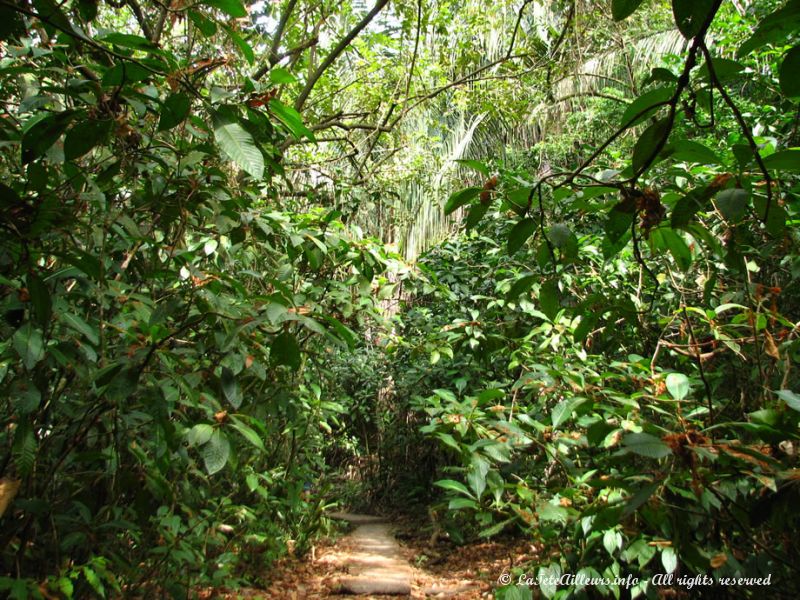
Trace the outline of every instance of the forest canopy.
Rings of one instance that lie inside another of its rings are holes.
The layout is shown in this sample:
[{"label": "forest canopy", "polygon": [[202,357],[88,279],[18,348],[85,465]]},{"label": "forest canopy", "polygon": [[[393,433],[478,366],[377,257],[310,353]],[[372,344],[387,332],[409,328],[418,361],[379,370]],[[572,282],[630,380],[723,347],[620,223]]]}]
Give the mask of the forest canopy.
[{"label": "forest canopy", "polygon": [[329,510],[350,505],[423,515],[450,545],[516,535],[542,548],[527,574],[640,578],[630,591],[615,585],[494,586],[496,598],[660,597],[653,574],[710,575],[705,597],[754,597],[764,589],[727,584],[730,577],[770,578],[769,597],[797,598],[800,418],[800,139],[800,2],[763,0],[389,0],[332,2],[328,0],[0,0],[0,507],[0,594],[14,598],[197,597],[198,589],[266,585],[279,558],[302,554],[331,529]]}]

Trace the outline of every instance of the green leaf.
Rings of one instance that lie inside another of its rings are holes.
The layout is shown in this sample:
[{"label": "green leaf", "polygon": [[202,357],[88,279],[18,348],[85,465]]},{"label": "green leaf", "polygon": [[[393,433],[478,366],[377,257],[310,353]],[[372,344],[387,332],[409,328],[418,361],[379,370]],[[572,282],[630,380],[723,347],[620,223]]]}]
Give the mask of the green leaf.
[{"label": "green leaf", "polygon": [[242,401],[242,394],[235,376],[232,370],[227,367],[223,367],[220,380],[223,393],[230,404],[236,409],[240,408]]},{"label": "green leaf", "polygon": [[624,437],[622,441],[623,446],[629,451],[639,455],[651,458],[662,458],[671,454],[672,452],[669,446],[656,437],[646,433],[631,433]]},{"label": "green leaf", "polygon": [[203,4],[218,9],[233,18],[243,18],[248,16],[248,12],[243,4],[240,0],[203,0]]},{"label": "green leaf", "polygon": [[574,399],[560,401],[553,409],[551,415],[551,421],[554,428],[558,428],[571,417],[574,409],[575,403]]},{"label": "green leaf", "polygon": [[537,506],[536,512],[540,520],[544,521],[555,522],[566,524],[569,516],[567,509],[561,506],[555,505],[549,502],[545,502]]},{"label": "green leaf", "polygon": [[193,426],[187,433],[187,441],[190,446],[200,446],[208,442],[214,432],[213,425],[202,423]]},{"label": "green leaf", "polygon": [[782,41],[800,28],[800,3],[790,0],[786,5],[770,14],[761,20],[753,33],[739,48],[737,52],[737,57],[741,58],[750,52],[768,43],[777,43]]},{"label": "green leaf", "polygon": [[793,47],[785,56],[780,68],[779,74],[779,78],[781,89],[786,96],[795,99],[800,98],[800,45]]},{"label": "green leaf", "polygon": [[101,37],[101,41],[121,47],[134,49],[147,50],[158,50],[157,46],[147,39],[139,35],[116,32],[112,32],[106,34]]},{"label": "green leaf", "polygon": [[777,396],[785,402],[788,406],[796,411],[800,411],[800,395],[797,394],[787,389],[783,389],[775,392]]},{"label": "green leaf", "polygon": [[622,548],[623,542],[622,535],[617,531],[613,529],[609,529],[604,533],[603,540],[603,545],[610,556],[614,556],[615,553]]},{"label": "green leaf", "polygon": [[739,188],[732,188],[720,192],[715,198],[714,203],[724,219],[730,223],[737,223],[744,217],[747,211],[748,202],[750,194],[746,190]]},{"label": "green leaf", "polygon": [[58,318],[72,329],[82,334],[89,342],[95,346],[99,344],[99,339],[98,332],[80,317],[71,313],[61,313]]},{"label": "green leaf", "polygon": [[301,362],[301,353],[300,348],[295,338],[289,331],[279,334],[273,341],[270,348],[270,361],[273,366],[284,365],[294,369],[299,369]]},{"label": "green leaf", "polygon": [[488,179],[490,176],[490,172],[488,166],[481,162],[476,160],[470,159],[456,159],[455,162],[475,170],[486,177]]},{"label": "green leaf", "polygon": [[36,123],[24,132],[21,143],[22,151],[22,158],[23,164],[29,163],[45,154],[64,132],[75,115],[74,111],[69,110],[53,115],[49,116]]},{"label": "green leaf", "polygon": [[74,125],[66,135],[64,143],[64,155],[66,160],[74,160],[83,156],[93,149],[97,145],[105,143],[108,138],[111,128],[112,121],[108,120],[101,121],[93,120],[88,120]]},{"label": "green leaf", "polygon": [[164,102],[160,115],[158,127],[158,131],[165,131],[173,128],[181,123],[188,117],[191,105],[191,102],[188,96],[182,93],[171,94]]},{"label": "green leaf", "polygon": [[663,106],[671,99],[675,92],[672,87],[661,87],[644,93],[628,105],[620,121],[620,125],[627,128],[642,122],[653,114],[659,107]]},{"label": "green leaf", "polygon": [[666,547],[661,550],[661,560],[664,567],[666,573],[671,573],[677,569],[678,563],[677,555],[673,547]]},{"label": "green leaf", "polygon": [[793,148],[776,152],[764,158],[763,161],[766,168],[772,170],[780,170],[796,172],[800,172],[800,149]]},{"label": "green leaf", "polygon": [[660,227],[651,231],[650,239],[654,248],[658,250],[667,249],[672,255],[676,263],[682,271],[686,271],[691,266],[692,258],[691,252],[688,246],[681,236],[673,229],[666,227]]},{"label": "green leaf", "polygon": [[269,103],[270,112],[284,124],[292,135],[298,139],[305,137],[312,141],[316,141],[313,133],[303,123],[300,113],[292,107],[287,106],[276,99],[272,99]]},{"label": "green leaf", "polygon": [[714,0],[672,0],[672,5],[675,22],[680,32],[687,38],[691,38],[698,34],[709,16],[715,5]]},{"label": "green leaf", "polygon": [[480,195],[482,188],[478,187],[470,187],[455,192],[451,195],[445,205],[444,211],[445,215],[449,215],[459,208]]},{"label": "green leaf", "polygon": [[224,28],[242,56],[244,57],[248,64],[253,65],[255,61],[255,55],[253,49],[248,42],[233,29],[230,27],[225,26]]},{"label": "green leaf", "polygon": [[753,196],[753,203],[756,213],[761,221],[765,223],[766,229],[769,234],[774,237],[778,237],[782,235],[784,230],[787,217],[787,214],[784,208],[778,204],[776,198],[773,196],[767,213],[767,198],[763,196]]},{"label": "green leaf", "polygon": [[434,486],[435,485],[449,491],[454,491],[470,497],[475,498],[466,487],[461,483],[457,481],[448,479],[445,479],[434,482]]},{"label": "green leaf", "polygon": [[651,160],[654,158],[658,147],[668,136],[670,132],[668,119],[664,118],[649,126],[641,135],[634,146],[632,164],[635,173],[643,172],[646,165],[652,164]]},{"label": "green leaf", "polygon": [[660,486],[662,482],[655,482],[644,486],[631,496],[623,510],[621,518],[623,519],[631,515],[651,497]]},{"label": "green leaf", "polygon": [[479,501],[486,487],[486,479],[489,468],[489,463],[484,459],[476,455],[473,455],[470,467],[467,473],[467,482]]},{"label": "green leaf", "polygon": [[690,383],[688,378],[686,375],[679,373],[671,373],[667,375],[665,383],[668,391],[676,400],[682,400],[687,396],[690,389]]},{"label": "green leaf", "polygon": [[[745,69],[745,66],[737,61],[719,57],[714,57],[711,62],[716,78],[721,82],[727,82],[740,76]],[[698,69],[697,74],[698,79],[705,81],[710,81],[710,71],[708,61]]]},{"label": "green leaf", "polygon": [[227,462],[230,454],[230,444],[227,438],[221,431],[217,429],[212,434],[208,442],[201,448],[201,454],[206,470],[209,475],[213,475],[223,469]]},{"label": "green leaf", "polygon": [[697,142],[690,140],[680,140],[667,146],[664,151],[664,154],[677,161],[691,162],[706,165],[721,164],[721,160],[712,150]]},{"label": "green leaf", "polygon": [[480,507],[474,500],[467,498],[454,498],[450,500],[448,506],[448,510],[452,510],[469,509],[476,510]]},{"label": "green leaf", "polygon": [[512,255],[520,249],[531,235],[535,232],[537,225],[536,221],[531,218],[525,218],[516,223],[515,226],[510,231],[507,243],[507,250],[510,256]]},{"label": "green leaf", "polygon": [[569,226],[563,223],[557,223],[550,226],[547,231],[546,235],[552,246],[560,250],[562,257],[568,259],[575,259],[578,255],[578,241],[576,236],[569,227]]},{"label": "green leaf", "polygon": [[38,443],[31,423],[27,421],[23,421],[16,426],[12,448],[17,470],[22,477],[26,476],[32,473],[35,463]]},{"label": "green leaf", "polygon": [[490,204],[486,203],[486,204],[480,202],[473,205],[470,210],[465,222],[465,226],[467,230],[471,229],[479,223],[488,210]]},{"label": "green leaf", "polygon": [[273,83],[277,85],[286,84],[291,84],[296,82],[297,78],[293,75],[286,69],[282,67],[274,67],[269,73],[269,80]]},{"label": "green leaf", "polygon": [[27,277],[27,285],[33,306],[35,315],[39,324],[45,327],[50,319],[52,314],[52,302],[48,287],[42,279],[34,272],[30,272]]},{"label": "green leaf", "polygon": [[220,148],[235,164],[258,180],[263,179],[264,165],[264,157],[256,145],[252,137],[241,125],[236,118],[227,111],[217,111],[212,114],[214,136]]},{"label": "green leaf", "polygon": [[520,278],[513,284],[506,296],[506,299],[511,301],[515,300],[523,293],[527,292],[533,285],[537,281],[541,279],[541,275],[528,275]]},{"label": "green leaf", "polygon": [[543,283],[540,289],[539,302],[542,311],[551,321],[554,320],[559,311],[560,307],[558,281],[554,279],[550,279]]},{"label": "green leaf", "polygon": [[217,24],[212,20],[200,13],[189,9],[188,14],[189,18],[201,33],[205,37],[210,37],[217,33]]},{"label": "green leaf", "polygon": [[44,357],[45,349],[42,333],[30,323],[26,323],[16,331],[13,337],[13,345],[16,351],[21,358],[27,370],[32,370],[36,365]]},{"label": "green leaf", "polygon": [[126,84],[138,82],[146,80],[151,76],[151,72],[141,65],[134,63],[124,61],[115,65],[106,71],[101,82],[104,87],[120,87]]},{"label": "green leaf", "polygon": [[23,415],[27,415],[35,411],[39,406],[41,402],[41,393],[36,386],[31,383],[28,383],[25,388],[17,393],[14,399],[14,407],[18,414]]},{"label": "green leaf", "polygon": [[63,31],[69,32],[73,32],[74,30],[67,16],[62,10],[58,4],[52,0],[32,0],[37,14],[46,25],[50,26],[54,26]]},{"label": "green leaf", "polygon": [[265,451],[265,446],[263,441],[256,431],[247,425],[235,420],[229,424],[234,428],[250,443],[261,451]]},{"label": "green leaf", "polygon": [[623,20],[632,14],[642,4],[643,0],[612,0],[612,16],[615,21],[619,21]]},{"label": "green leaf", "polygon": [[17,37],[25,34],[25,24],[20,13],[10,6],[0,6],[0,40],[5,40]]}]

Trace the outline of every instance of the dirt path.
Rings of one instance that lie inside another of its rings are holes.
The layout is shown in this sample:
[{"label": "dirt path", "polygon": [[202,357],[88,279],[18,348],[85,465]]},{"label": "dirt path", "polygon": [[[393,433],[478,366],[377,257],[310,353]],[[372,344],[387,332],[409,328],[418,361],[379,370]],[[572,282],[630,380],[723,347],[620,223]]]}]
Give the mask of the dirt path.
[{"label": "dirt path", "polygon": [[344,513],[332,513],[330,517],[347,521],[357,526],[349,536],[348,551],[341,553],[338,558],[349,575],[339,578],[338,586],[342,592],[355,594],[390,595],[411,595],[412,568],[401,554],[400,547],[391,532],[390,525],[379,517]]},{"label": "dirt path", "polygon": [[[349,522],[356,527],[351,533],[335,541],[321,541],[314,551],[307,556],[283,559],[273,570],[272,582],[268,588],[243,590],[224,598],[242,598],[264,600],[345,600],[349,597],[377,600],[444,598],[462,600],[480,600],[492,598],[498,576],[511,566],[531,559],[535,554],[530,543],[522,540],[479,542],[459,547],[441,539],[434,548],[429,545],[429,536],[417,522],[398,522],[381,517],[344,513],[332,513],[328,517]],[[401,536],[402,542],[397,542],[396,535]]]}]

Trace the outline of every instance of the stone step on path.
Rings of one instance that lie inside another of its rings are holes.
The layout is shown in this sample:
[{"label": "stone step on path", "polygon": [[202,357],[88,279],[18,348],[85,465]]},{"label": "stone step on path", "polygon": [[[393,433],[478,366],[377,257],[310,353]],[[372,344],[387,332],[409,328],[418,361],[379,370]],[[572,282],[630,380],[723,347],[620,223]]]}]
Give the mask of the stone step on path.
[{"label": "stone step on path", "polygon": [[328,513],[329,518],[344,520],[356,525],[356,529],[348,536],[352,550],[347,557],[345,566],[348,576],[339,578],[338,585],[342,592],[361,595],[375,594],[380,595],[402,595],[407,596],[411,594],[412,568],[402,556],[399,545],[392,534],[390,524],[381,517],[348,513]]}]

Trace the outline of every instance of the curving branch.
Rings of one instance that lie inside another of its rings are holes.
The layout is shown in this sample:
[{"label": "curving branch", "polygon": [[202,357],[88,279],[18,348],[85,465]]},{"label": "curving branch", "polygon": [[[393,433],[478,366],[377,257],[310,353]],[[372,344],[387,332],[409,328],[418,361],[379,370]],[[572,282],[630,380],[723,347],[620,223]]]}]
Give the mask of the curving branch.
[{"label": "curving branch", "polygon": [[308,97],[320,78],[324,73],[337,59],[347,48],[351,43],[361,32],[389,2],[391,0],[377,0],[376,4],[372,8],[353,29],[345,35],[328,55],[322,63],[310,75],[304,87],[294,103],[294,109],[301,111]]}]

